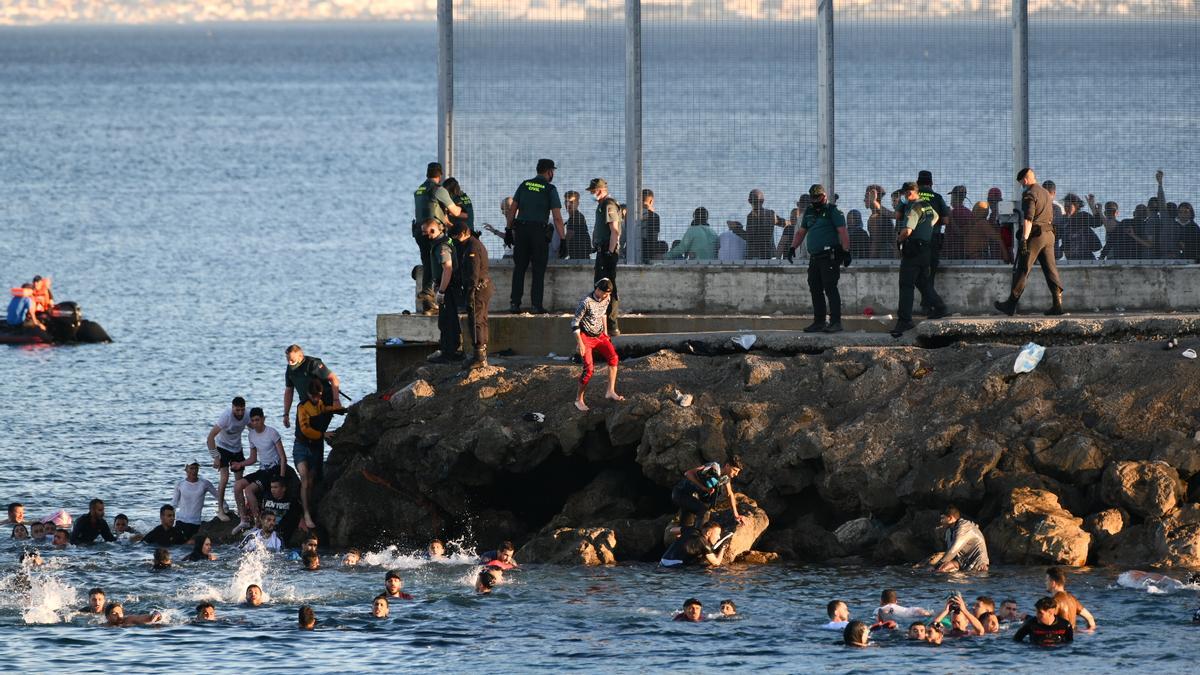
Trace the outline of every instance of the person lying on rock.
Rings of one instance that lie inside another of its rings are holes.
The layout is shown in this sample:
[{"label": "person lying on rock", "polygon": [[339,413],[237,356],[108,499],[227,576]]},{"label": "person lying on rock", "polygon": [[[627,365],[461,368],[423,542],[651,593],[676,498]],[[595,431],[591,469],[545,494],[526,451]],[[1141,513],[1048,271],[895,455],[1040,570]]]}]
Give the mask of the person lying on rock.
[{"label": "person lying on rock", "polygon": [[722,540],[721,526],[717,523],[710,521],[699,530],[693,527],[684,528],[681,536],[670,545],[660,560],[660,566],[667,568],[698,566],[719,566],[721,562],[721,553],[729,539]]},{"label": "person lying on rock", "polygon": [[989,561],[986,543],[982,532],[977,524],[961,517],[959,509],[953,505],[948,505],[939,519],[939,527],[944,529],[944,538],[946,550],[942,555],[933,559],[930,564],[937,572],[984,572],[988,569]]},{"label": "person lying on rock", "polygon": [[1078,617],[1084,619],[1088,630],[1094,630],[1097,625],[1092,615],[1075,596],[1065,590],[1067,578],[1065,573],[1060,567],[1051,567],[1046,570],[1046,589],[1057,603],[1057,613],[1059,617],[1065,620],[1074,627]]},{"label": "person lying on rock", "polygon": [[744,519],[738,512],[732,482],[740,473],[743,467],[740,456],[734,455],[724,466],[714,462],[690,469],[684,473],[683,477],[672,490],[672,501],[679,509],[678,519],[680,527],[672,529],[677,536],[685,528],[690,527],[694,528],[704,524],[718,497],[727,496],[733,517],[738,524],[744,523]]},{"label": "person lying on rock", "polygon": [[673,616],[673,621],[692,622],[702,622],[704,619],[701,602],[695,598],[689,598],[684,602],[681,610]]},{"label": "person lying on rock", "polygon": [[514,558],[515,548],[511,541],[503,541],[498,549],[485,552],[480,556],[480,563],[487,567],[505,570],[516,569],[518,565]]}]

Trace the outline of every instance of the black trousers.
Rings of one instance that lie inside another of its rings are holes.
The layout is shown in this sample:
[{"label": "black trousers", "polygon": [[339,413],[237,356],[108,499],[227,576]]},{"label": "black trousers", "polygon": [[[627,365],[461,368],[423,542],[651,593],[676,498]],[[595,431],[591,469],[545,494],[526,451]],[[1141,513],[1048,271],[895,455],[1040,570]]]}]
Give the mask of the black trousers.
[{"label": "black trousers", "polygon": [[546,224],[517,220],[514,224],[514,237],[513,256],[514,264],[512,280],[511,304],[520,306],[524,289],[526,271],[532,264],[532,277],[530,291],[530,299],[533,307],[543,307],[544,291],[544,279],[549,256],[549,243]]},{"label": "black trousers", "polygon": [[671,495],[673,503],[679,508],[679,523],[681,527],[700,527],[705,523],[711,505],[699,497],[697,487],[685,479],[674,487]]},{"label": "black trousers", "polygon": [[838,282],[840,278],[840,265],[833,255],[822,254],[816,257],[810,257],[808,272],[808,280],[814,311],[814,319],[818,322],[825,322],[827,314],[831,322],[839,322],[841,315],[840,293],[838,287]]},{"label": "black trousers", "polygon": [[438,319],[439,337],[439,348],[442,354],[447,356],[457,354],[461,347],[461,329],[459,315],[461,300],[452,287],[444,296],[443,302],[439,307]]},{"label": "black trousers", "polygon": [[493,294],[493,290],[490,280],[483,280],[482,287],[470,290],[467,295],[466,307],[468,318],[468,322],[474,347],[479,348],[487,345],[489,336],[488,329],[488,307]]},{"label": "black trousers", "polygon": [[619,332],[618,320],[619,300],[616,275],[619,253],[610,253],[605,250],[598,250],[596,254],[594,272],[594,284],[603,278],[609,279],[613,284],[613,289],[607,313],[607,318],[609,334],[613,335]]},{"label": "black trousers", "polygon": [[1063,290],[1055,262],[1055,234],[1053,230],[1034,227],[1031,232],[1028,242],[1028,249],[1023,256],[1018,252],[1013,274],[1010,299],[1015,301],[1021,298],[1034,262],[1039,262],[1048,287],[1052,295]]},{"label": "black trousers", "polygon": [[[934,287],[940,268],[940,254],[943,247],[944,239],[944,234],[936,231],[932,234],[931,243],[931,250],[929,274],[930,278],[929,283],[929,287]],[[922,294],[922,298],[921,305],[927,309],[933,307],[926,295]]]},{"label": "black trousers", "polygon": [[908,323],[912,322],[912,309],[915,289],[919,289],[930,308],[939,310],[944,309],[944,303],[933,287],[930,278],[930,268],[932,253],[930,243],[910,238],[903,243],[899,277],[899,304],[897,315],[899,322]]},{"label": "black trousers", "polygon": [[418,311],[432,309],[435,303],[434,297],[433,278],[434,261],[432,260],[433,244],[423,233],[414,232],[413,237],[418,247],[422,270],[421,277],[418,281]]}]

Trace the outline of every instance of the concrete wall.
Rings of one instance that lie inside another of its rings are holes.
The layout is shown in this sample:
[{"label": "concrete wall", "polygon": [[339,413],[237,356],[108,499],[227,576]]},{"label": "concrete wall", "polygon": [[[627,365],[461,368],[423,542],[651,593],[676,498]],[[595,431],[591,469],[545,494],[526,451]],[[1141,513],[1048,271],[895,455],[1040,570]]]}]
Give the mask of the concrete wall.
[{"label": "concrete wall", "polygon": [[[810,314],[811,304],[807,283],[807,265],[798,261],[796,265],[668,265],[622,266],[617,269],[622,312],[648,312],[728,314]],[[1071,265],[1059,268],[1065,291],[1065,307],[1075,312],[1139,310],[1192,311],[1200,307],[1200,265],[1128,265],[1119,267]],[[964,314],[992,314],[992,301],[1007,297],[1011,276],[1010,268],[998,266],[943,266],[936,286],[952,312]],[[894,313],[898,302],[898,267],[894,265],[854,265],[843,271],[840,286],[844,315],[855,315],[870,305],[877,314]],[[592,265],[552,264],[546,273],[546,309],[569,312],[592,287],[593,271]],[[491,272],[495,290],[491,310],[504,312],[509,308],[512,266],[510,260],[492,262]],[[1049,305],[1049,295],[1040,268],[1033,269],[1021,307],[1022,313],[1039,312]],[[528,273],[522,307],[529,309]]]}]

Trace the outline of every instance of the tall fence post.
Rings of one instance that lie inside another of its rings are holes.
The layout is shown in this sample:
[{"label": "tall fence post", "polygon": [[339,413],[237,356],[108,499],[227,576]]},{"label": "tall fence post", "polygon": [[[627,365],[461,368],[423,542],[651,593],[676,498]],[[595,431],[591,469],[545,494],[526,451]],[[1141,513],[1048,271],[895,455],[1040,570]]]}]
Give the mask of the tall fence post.
[{"label": "tall fence post", "polygon": [[[1015,181],[1016,171],[1029,166],[1029,69],[1028,46],[1028,0],[1012,0],[1012,72],[1013,76],[1012,89],[1012,120],[1013,170],[1010,178]],[[1016,183],[1015,194],[1020,194],[1023,187]]]},{"label": "tall fence post", "polygon": [[626,262],[639,265],[642,261],[641,223],[642,211],[641,189],[642,175],[642,52],[641,29],[641,0],[625,0],[626,33],[625,37],[626,73],[625,110],[625,157],[627,218],[625,224],[627,253]]},{"label": "tall fence post", "polygon": [[438,32],[438,59],[437,63],[438,83],[438,109],[437,113],[438,153],[438,161],[442,164],[446,176],[453,175],[453,41],[453,0],[438,0],[437,12]]},{"label": "tall fence post", "polygon": [[835,192],[835,109],[834,76],[835,68],[834,45],[834,0],[817,0],[818,7],[817,32],[818,110],[818,159],[820,174],[820,180],[830,197],[831,203]]}]

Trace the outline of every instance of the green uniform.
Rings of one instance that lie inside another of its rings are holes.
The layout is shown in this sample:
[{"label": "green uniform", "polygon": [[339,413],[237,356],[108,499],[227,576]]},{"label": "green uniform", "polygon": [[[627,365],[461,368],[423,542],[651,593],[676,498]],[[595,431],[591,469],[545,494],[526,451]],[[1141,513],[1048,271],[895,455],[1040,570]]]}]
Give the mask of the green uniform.
[{"label": "green uniform", "polygon": [[467,194],[463,193],[453,199],[455,204],[459,206],[463,213],[463,217],[458,220],[465,220],[467,226],[471,233],[475,231],[474,227],[473,206],[470,198]]},{"label": "green uniform", "polygon": [[846,227],[844,216],[836,206],[828,205],[823,206],[813,205],[806,210],[800,224],[801,228],[807,230],[806,239],[808,252],[812,255],[840,248],[840,240],[837,229]]},{"label": "green uniform", "polygon": [[[443,235],[441,239],[437,240],[433,243],[432,267],[432,271],[434,279],[434,290],[440,289],[444,269],[442,265],[449,263],[453,266],[455,259],[455,244],[454,240],[447,236]],[[453,292],[452,286],[447,290],[447,294]]]},{"label": "green uniform", "polygon": [[561,209],[561,204],[556,186],[540,176],[536,176],[521,183],[515,193],[513,198],[517,206],[517,220],[530,223],[547,224],[550,220],[550,212],[554,209]]},{"label": "green uniform", "polygon": [[621,222],[620,207],[616,200],[611,197],[607,197],[598,202],[595,214],[592,239],[594,247],[600,251],[607,251],[611,236],[610,223],[615,223],[618,231],[621,232]]},{"label": "green uniform", "polygon": [[941,218],[933,207],[927,202],[921,200],[907,206],[905,218],[900,225],[901,228],[912,230],[911,237],[924,242],[930,242],[936,225]]},{"label": "green uniform", "polygon": [[438,183],[429,178],[418,187],[414,194],[414,236],[420,233],[420,225],[430,218],[436,219],[445,226],[449,226],[450,222],[446,207],[454,203],[447,190]]}]

